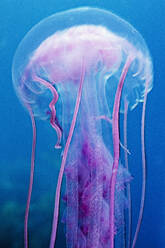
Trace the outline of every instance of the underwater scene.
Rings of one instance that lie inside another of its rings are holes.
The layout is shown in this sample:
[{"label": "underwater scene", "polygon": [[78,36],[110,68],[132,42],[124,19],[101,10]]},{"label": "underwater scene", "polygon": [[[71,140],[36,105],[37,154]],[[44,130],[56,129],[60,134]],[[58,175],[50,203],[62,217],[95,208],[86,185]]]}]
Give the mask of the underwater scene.
[{"label": "underwater scene", "polygon": [[1,18],[0,55],[1,67],[1,95],[0,153],[1,157],[0,180],[0,247],[5,248],[125,248],[165,248],[165,167],[165,153],[164,83],[165,73],[164,66],[165,34],[164,19],[165,1],[141,1],[121,0],[117,1],[83,0],[78,1],[64,0],[59,1],[29,0],[2,0],[0,4]]}]

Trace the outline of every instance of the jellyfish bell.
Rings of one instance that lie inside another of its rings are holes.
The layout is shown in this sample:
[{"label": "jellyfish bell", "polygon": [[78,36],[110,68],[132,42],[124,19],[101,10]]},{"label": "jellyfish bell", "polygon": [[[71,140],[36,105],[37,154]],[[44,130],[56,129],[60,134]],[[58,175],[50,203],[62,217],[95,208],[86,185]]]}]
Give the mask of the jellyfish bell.
[{"label": "jellyfish bell", "polygon": [[[24,100],[22,94],[23,90],[19,92],[19,87],[22,80],[20,77],[25,76],[25,72],[28,66],[35,70],[39,70],[38,73],[50,80],[54,83],[61,79],[59,75],[63,76],[63,79],[69,75],[74,79],[73,71],[69,70],[74,68],[74,73],[78,70],[81,70],[81,59],[79,59],[79,54],[77,54],[77,58],[71,56],[76,56],[77,52],[83,53],[83,49],[88,49],[84,46],[76,50],[73,54],[70,50],[75,48],[72,39],[72,31],[76,37],[75,44],[77,41],[77,45],[84,40],[90,32],[90,37],[87,38],[89,42],[88,46],[92,45],[93,48],[92,42],[89,41],[95,35],[95,39],[99,38],[98,42],[100,47],[106,43],[105,49],[100,49],[98,56],[95,61],[96,54],[91,58],[94,61],[101,63],[101,60],[106,60],[114,65],[114,53],[118,52],[116,68],[109,67],[109,71],[104,74],[102,81],[107,81],[113,96],[114,96],[123,65],[125,62],[128,55],[132,54],[134,58],[123,87],[123,91],[121,101],[120,111],[123,112],[124,98],[126,97],[129,103],[129,108],[131,109],[136,106],[139,101],[143,101],[144,96],[145,80],[147,77],[149,80],[148,92],[152,87],[152,62],[145,42],[141,35],[127,22],[115,15],[107,11],[94,8],[79,8],[55,14],[45,19],[31,29],[20,44],[15,55],[13,63],[13,80],[16,91],[23,104]],[[33,81],[30,77],[27,84],[26,82],[26,87],[31,88],[25,94],[29,101],[31,100],[32,89],[36,90],[36,97],[39,93],[41,100],[44,93],[44,86],[32,83]],[[48,102],[44,100],[35,105],[34,115],[35,115],[41,118],[46,118],[44,111],[44,109],[40,103]],[[108,104],[112,114],[114,97],[110,97]],[[91,47],[89,55],[85,50],[84,57],[88,58],[92,54]],[[54,76],[48,73],[52,67],[53,65]],[[70,51],[70,56],[64,56],[69,54],[65,50],[65,45]],[[89,31],[89,26],[93,27],[95,34]],[[117,38],[118,40],[116,46],[111,47]],[[34,59],[38,57],[42,57],[41,62]],[[109,34],[111,42],[107,45]],[[47,63],[46,67],[40,65],[44,64],[43,60]],[[98,32],[102,29],[100,37]],[[51,95],[48,90],[47,97]],[[55,62],[59,59],[59,65]],[[101,55],[101,51],[104,51],[102,57]],[[59,51],[60,56],[56,55]],[[93,53],[97,50],[93,49]],[[36,61],[36,69],[34,60]],[[88,30],[85,31],[85,26]],[[81,36],[79,38],[79,31]],[[97,41],[94,39],[93,43]],[[78,77],[80,73],[77,72]],[[93,66],[89,69],[92,70]],[[55,78],[50,78],[51,76]]]},{"label": "jellyfish bell", "polygon": [[[34,124],[34,116],[44,120],[49,119],[51,125],[57,133],[58,138],[56,148],[63,147],[63,157],[56,191],[55,208],[50,248],[54,247],[57,226],[59,205],[60,190],[64,168],[67,180],[66,188],[67,196],[67,214],[66,221],[67,229],[66,234],[68,247],[79,247],[80,243],[84,247],[109,247],[113,248],[115,243],[114,239],[115,231],[118,227],[118,223],[123,222],[122,210],[124,203],[121,196],[124,192],[115,193],[116,183],[122,188],[129,176],[119,163],[119,145],[118,118],[119,112],[125,112],[125,101],[127,101],[129,109],[133,109],[139,102],[144,101],[146,94],[152,89],[152,62],[146,45],[141,35],[128,23],[110,12],[94,8],[80,8],[59,13],[46,18],[30,30],[18,47],[14,58],[12,71],[14,87],[20,100],[30,113]],[[106,131],[108,139],[113,141],[113,147],[105,142],[105,131],[101,119],[107,120],[112,127],[112,131]],[[111,187],[104,198],[105,188],[111,180]],[[104,222],[105,227],[103,233],[100,232]],[[112,158],[113,151],[116,155]],[[113,161],[118,161],[115,166]],[[110,221],[105,221],[106,217]]]}]

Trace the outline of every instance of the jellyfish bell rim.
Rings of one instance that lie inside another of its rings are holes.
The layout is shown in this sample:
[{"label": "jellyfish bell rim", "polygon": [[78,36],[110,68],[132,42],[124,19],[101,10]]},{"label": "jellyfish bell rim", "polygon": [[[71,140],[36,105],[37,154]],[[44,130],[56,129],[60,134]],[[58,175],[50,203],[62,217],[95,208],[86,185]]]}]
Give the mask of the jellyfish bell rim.
[{"label": "jellyfish bell rim", "polygon": [[[109,11],[103,9],[90,7],[81,7],[79,8],[71,9],[54,14],[42,20],[31,29],[25,36],[19,45],[14,56],[12,67],[12,75],[14,87],[21,102],[23,103],[23,100],[21,98],[21,93],[18,92],[18,88],[21,74],[26,67],[31,57],[34,52],[43,41],[53,34],[58,32],[69,28],[73,26],[81,25],[85,24],[90,25],[90,24],[97,25],[101,25],[106,28],[110,31],[119,36],[127,40],[137,48],[137,50],[142,51],[143,55],[147,58],[149,62],[150,80],[150,86],[148,92],[152,89],[152,64],[150,55],[146,44],[143,38],[139,32],[129,23],[113,13]],[[133,109],[141,99],[134,104],[130,109]]]}]

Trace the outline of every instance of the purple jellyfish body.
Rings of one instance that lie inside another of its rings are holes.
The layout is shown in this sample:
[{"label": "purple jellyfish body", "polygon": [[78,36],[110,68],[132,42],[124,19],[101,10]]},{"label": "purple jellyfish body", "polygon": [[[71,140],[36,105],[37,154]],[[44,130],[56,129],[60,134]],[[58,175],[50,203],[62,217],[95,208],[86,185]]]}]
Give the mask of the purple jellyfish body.
[{"label": "purple jellyfish body", "polygon": [[[55,204],[50,244],[50,248],[54,248],[58,221],[60,192],[63,176],[66,178],[66,191],[65,196],[66,208],[63,220],[66,226],[66,244],[68,248],[104,248],[135,247],[136,242],[142,218],[145,193],[145,165],[144,132],[145,107],[147,94],[152,88],[152,64],[148,50],[143,39],[137,31],[129,24],[115,15],[107,11],[94,8],[81,8],[53,15],[36,25],[25,37],[18,48],[13,63],[13,81],[18,97],[30,113],[33,129],[33,140],[30,183],[25,217],[24,232],[25,248],[28,248],[28,218],[33,179],[36,137],[35,116],[48,121],[57,133],[57,140],[55,148],[62,149],[62,160],[56,189]],[[131,238],[131,206],[130,187],[129,183],[131,179],[128,169],[126,126],[127,126],[127,111],[134,108],[139,102],[144,102],[142,116],[142,154],[143,176],[142,193],[140,211],[134,238]],[[119,126],[119,113],[124,113],[124,145],[120,143]],[[121,165],[120,154],[120,148],[124,149],[126,166]],[[128,230],[127,241],[124,241],[124,236],[125,225]],[[128,220],[125,221],[125,208],[129,208]]]}]

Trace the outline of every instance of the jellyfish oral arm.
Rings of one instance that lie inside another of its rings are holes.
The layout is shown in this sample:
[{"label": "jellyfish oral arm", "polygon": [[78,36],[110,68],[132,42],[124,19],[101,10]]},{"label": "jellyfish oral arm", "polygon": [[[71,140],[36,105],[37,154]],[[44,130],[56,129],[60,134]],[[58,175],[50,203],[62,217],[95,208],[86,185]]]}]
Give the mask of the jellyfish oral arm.
[{"label": "jellyfish oral arm", "polygon": [[116,180],[119,162],[119,152],[120,154],[119,148],[120,144],[119,137],[119,111],[121,94],[125,79],[130,65],[132,61],[132,57],[128,57],[123,69],[119,82],[119,84],[116,93],[114,104],[112,122],[112,130],[113,140],[114,154],[114,158],[112,170],[112,174],[110,186],[110,232],[110,247],[113,248],[114,248],[114,237],[115,223],[114,225],[115,219],[114,215],[115,201],[115,190]]}]

